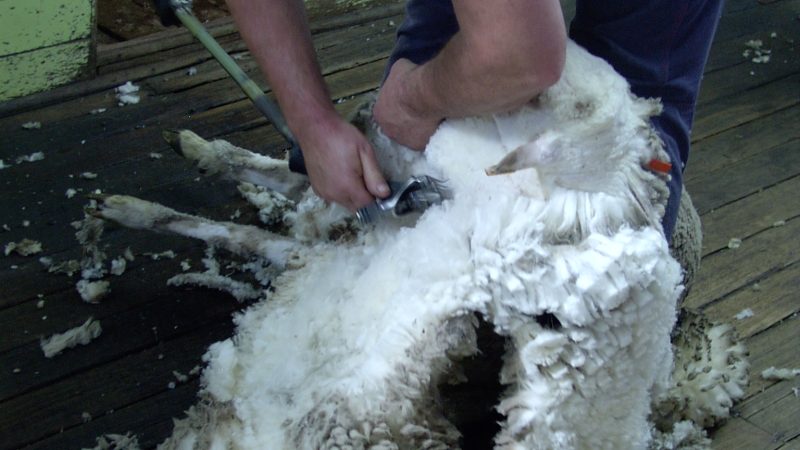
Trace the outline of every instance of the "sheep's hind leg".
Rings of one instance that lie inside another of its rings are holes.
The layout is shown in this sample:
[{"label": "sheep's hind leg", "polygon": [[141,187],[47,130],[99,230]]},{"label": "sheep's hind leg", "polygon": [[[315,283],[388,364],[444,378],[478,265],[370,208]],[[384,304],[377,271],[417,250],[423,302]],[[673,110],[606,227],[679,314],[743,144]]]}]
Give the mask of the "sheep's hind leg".
[{"label": "sheep's hind leg", "polygon": [[[404,352],[410,357],[397,364],[391,372],[374,372],[381,377],[368,379],[362,374],[353,374],[353,379],[345,380],[339,385],[332,383],[333,390],[318,389],[312,396],[319,401],[299,420],[286,422],[287,440],[292,443],[291,448],[328,450],[349,448],[357,449],[404,450],[455,450],[459,448],[460,433],[444,414],[439,392],[441,386],[462,377],[453,363],[477,353],[475,329],[477,322],[473,314],[460,314],[454,317],[446,317],[425,327],[413,342],[408,342]],[[385,386],[369,393],[353,391],[352,386]],[[354,346],[352,352],[359,352],[359,346]]]},{"label": "sheep's hind leg", "polygon": [[266,258],[273,264],[281,268],[285,267],[289,259],[302,246],[292,239],[269,232],[253,226],[241,225],[229,222],[216,222],[208,219],[179,212],[159,204],[124,195],[115,195],[109,196],[102,195],[93,197],[98,201],[97,207],[88,211],[92,216],[113,221],[130,228],[174,233],[185,236],[200,239],[243,256],[258,256]]},{"label": "sheep's hind leg", "polygon": [[174,131],[170,130],[164,130],[163,137],[177,153],[191,161],[206,173],[219,173],[233,180],[247,182],[266,187],[283,195],[293,200],[297,200],[308,187],[308,178],[302,175],[290,172],[287,161],[276,159],[237,147],[224,140],[207,141],[191,131],[187,130]]}]

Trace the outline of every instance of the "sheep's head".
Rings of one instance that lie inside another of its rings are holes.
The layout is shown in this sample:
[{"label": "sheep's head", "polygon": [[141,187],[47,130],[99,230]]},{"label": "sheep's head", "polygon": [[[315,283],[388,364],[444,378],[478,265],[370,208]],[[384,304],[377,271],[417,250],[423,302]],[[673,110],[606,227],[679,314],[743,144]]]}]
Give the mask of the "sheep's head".
[{"label": "sheep's head", "polygon": [[535,167],[545,186],[554,184],[565,188],[593,192],[606,191],[610,188],[607,179],[613,177],[611,164],[618,163],[619,158],[600,154],[596,147],[589,148],[573,138],[549,129],[539,135],[531,141],[518,147],[509,153],[497,164],[486,170],[487,175],[500,175]]},{"label": "sheep's head", "polygon": [[649,120],[662,111],[658,99],[644,99],[633,96],[626,81],[604,61],[580,50],[571,42],[568,49],[570,57],[559,82],[540,94],[528,107],[532,110],[527,119],[504,115],[494,117],[502,143],[511,151],[495,165],[486,170],[487,175],[500,175],[534,167],[547,194],[557,188],[590,193],[602,193],[618,197],[626,195],[635,180],[649,179],[653,172],[648,165],[651,160],[669,161],[661,142],[655,134]]},{"label": "sheep's head", "polygon": [[487,176],[509,174],[534,168],[541,191],[551,206],[542,220],[550,221],[547,229],[556,230],[559,236],[584,236],[574,230],[616,230],[621,224],[658,226],[669,193],[665,181],[669,175],[670,165],[662,143],[649,122],[650,116],[658,111],[658,102],[634,98],[627,90],[620,90],[601,107],[591,108],[591,115],[569,114],[570,108],[580,108],[579,104],[567,101],[568,106],[545,108],[541,99],[530,106],[527,115],[495,117],[495,122],[504,147],[512,150],[499,157],[499,162],[485,169]]},{"label": "sheep's head", "polygon": [[619,144],[611,133],[603,131],[595,133],[590,137],[577,134],[568,134],[554,130],[548,130],[538,135],[531,141],[516,148],[505,156],[499,163],[486,169],[487,175],[500,175],[530,168],[535,168],[546,190],[550,191],[556,186],[563,188],[587,192],[600,192],[617,196],[626,191],[627,171],[639,162],[635,152],[626,152],[627,148]]}]

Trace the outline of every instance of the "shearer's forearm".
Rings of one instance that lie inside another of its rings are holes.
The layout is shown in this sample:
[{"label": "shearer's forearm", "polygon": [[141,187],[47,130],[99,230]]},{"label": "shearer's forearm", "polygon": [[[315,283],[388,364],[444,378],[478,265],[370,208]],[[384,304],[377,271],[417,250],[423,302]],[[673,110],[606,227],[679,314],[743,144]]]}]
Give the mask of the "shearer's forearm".
[{"label": "shearer's forearm", "polygon": [[326,86],[322,78],[314,49],[302,0],[227,0],[228,5],[240,31],[252,54],[268,81],[294,134],[300,139],[305,131],[316,124],[331,120],[336,114]]},{"label": "shearer's forearm", "polygon": [[461,28],[436,57],[414,70],[407,81],[405,98],[411,103],[407,106],[424,116],[444,118],[469,116],[512,109],[526,103],[559,79],[565,58],[566,32],[559,3],[555,0],[509,0],[499,4],[483,0],[455,0],[453,5]]}]

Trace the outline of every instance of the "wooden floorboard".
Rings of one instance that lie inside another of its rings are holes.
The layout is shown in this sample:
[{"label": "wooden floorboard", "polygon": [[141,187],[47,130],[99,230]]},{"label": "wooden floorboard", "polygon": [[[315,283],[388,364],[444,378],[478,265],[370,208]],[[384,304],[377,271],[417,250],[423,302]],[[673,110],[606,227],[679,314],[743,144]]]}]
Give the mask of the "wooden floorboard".
[{"label": "wooden floorboard", "polygon": [[778,449],[782,450],[796,450],[800,449],[800,436],[794,438],[787,442]]},{"label": "wooden floorboard", "polygon": [[[800,161],[795,158],[800,152],[800,84],[796,46],[800,29],[793,23],[799,4],[790,0],[769,5],[751,6],[723,19],[711,55],[697,112],[692,155],[686,175],[686,183],[702,216],[704,231],[704,255],[697,281],[686,301],[687,306],[704,310],[712,319],[733,324],[750,351],[750,383],[744,400],[734,408],[736,417],[712,432],[715,449],[765,449],[797,447],[800,422],[796,392],[800,380],[766,381],[760,373],[768,367],[800,368],[800,333],[797,320],[800,309],[797,292],[800,287],[800,242],[796,238],[800,208]],[[769,64],[755,64],[742,56],[746,41],[759,38],[772,53]],[[747,308],[753,315],[739,320],[734,317]]]},{"label": "wooden floorboard", "polygon": [[727,426],[716,431],[712,444],[712,448],[716,450],[770,450],[778,448],[780,443],[773,440],[768,432],[759,428],[755,425],[742,418],[733,418],[726,424]]},{"label": "wooden floorboard", "polygon": [[776,383],[765,389],[757,396],[753,396],[750,400],[737,407],[740,416],[776,437],[786,440],[794,439],[798,434],[796,427],[796,420],[799,414],[800,401],[795,393],[797,388],[796,383],[787,380]]},{"label": "wooden floorboard", "polygon": [[690,184],[697,180],[698,185],[710,173],[719,170],[724,170],[730,165],[749,157],[793,140],[800,139],[800,130],[790,124],[800,123],[800,105],[795,105],[788,108],[762,116],[749,122],[715,135],[711,138],[701,140],[694,143],[690,159],[690,165],[685,174],[685,183]]},{"label": "wooden floorboard", "polygon": [[[193,241],[109,227],[102,241],[110,258],[130,247],[137,256],[123,276],[112,279],[112,294],[100,305],[83,304],[74,288],[75,278],[45,273],[37,257],[45,255],[59,261],[81,257],[69,223],[82,218],[83,195],[93,190],[132,194],[212,218],[227,219],[241,208],[244,222],[255,223],[254,213],[239,199],[232,182],[201,176],[168,148],[160,136],[163,128],[186,128],[268,154],[280,155],[286,144],[206,52],[182,29],[171,29],[143,39],[104,45],[98,52],[99,77],[52,91],[0,104],[0,158],[11,165],[18,157],[42,150],[46,159],[0,170],[0,223],[9,226],[0,245],[28,237],[43,242],[43,255],[0,257],[0,290],[0,449],[59,449],[92,447],[95,437],[105,433],[136,432],[144,448],[152,448],[171,431],[172,419],[194,403],[198,383],[196,375],[171,389],[168,383],[177,381],[172,372],[189,373],[210,343],[232,335],[231,314],[243,307],[227,296],[206,290],[169,288],[164,285],[185,257],[198,269],[205,248]],[[704,310],[713,319],[731,323],[750,350],[751,380],[745,398],[734,408],[735,417],[711,432],[717,449],[800,449],[800,405],[795,392],[800,380],[767,381],[759,373],[769,367],[800,368],[800,305],[796,293],[800,287],[800,65],[796,47],[800,34],[796,19],[800,0],[781,0],[765,4],[752,0],[729,0],[713,46],[696,115],[692,154],[685,180],[702,216],[704,228],[703,262],[685,306]],[[313,22],[315,42],[332,96],[343,114],[353,110],[378,86],[401,11],[397,4]],[[47,360],[39,347],[40,338],[82,323],[89,315],[101,321],[104,332],[96,341]],[[263,87],[267,88],[228,18],[212,20],[207,27]],[[141,104],[118,108],[112,88],[131,79],[144,88]],[[742,56],[747,40],[761,39],[772,52],[769,64],[756,64]],[[153,260],[145,254],[174,249],[179,258]],[[26,130],[20,126],[27,121],[42,121],[42,129]],[[754,315],[737,321],[734,316],[749,307]],[[98,173],[96,180],[78,177],[85,170]],[[79,195],[67,200],[66,189],[80,189]],[[738,248],[728,248],[732,238],[742,240]],[[88,114],[95,108],[108,108],[103,114]],[[160,152],[162,159],[150,159],[150,152]],[[197,75],[187,76],[187,68],[196,67]]]},{"label": "wooden floorboard", "polygon": [[[769,328],[777,323],[787,319],[800,312],[800,303],[797,298],[800,276],[800,264],[796,263],[770,274],[761,280],[747,285],[721,300],[706,307],[705,311],[712,319],[722,322],[732,322],[739,335],[743,338],[748,338]],[[735,316],[747,309],[752,311],[753,316],[735,320]]]}]

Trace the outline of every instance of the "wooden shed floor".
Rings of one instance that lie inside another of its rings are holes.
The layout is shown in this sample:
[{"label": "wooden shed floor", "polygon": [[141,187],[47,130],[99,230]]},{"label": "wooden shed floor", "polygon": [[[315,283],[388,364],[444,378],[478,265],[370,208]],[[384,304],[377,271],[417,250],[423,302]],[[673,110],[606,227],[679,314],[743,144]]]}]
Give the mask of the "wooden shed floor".
[{"label": "wooden shed floor", "polygon": [[[87,192],[125,193],[160,202],[183,211],[226,220],[238,209],[244,213],[240,221],[256,221],[231,182],[202,177],[163,143],[161,129],[190,128],[207,138],[220,137],[242,146],[278,156],[283,142],[206,52],[183,31],[175,30],[99,48],[97,78],[0,105],[0,157],[9,167],[0,171],[0,235],[3,245],[27,238],[41,241],[45,251],[34,256],[9,255],[0,261],[0,449],[74,449],[93,446],[95,437],[108,433],[135,433],[144,448],[153,447],[171,432],[172,420],[193,404],[198,387],[197,374],[179,382],[172,371],[189,374],[209,344],[232,335],[231,313],[243,307],[228,296],[203,289],[171,288],[164,284],[186,258],[198,269],[204,246],[193,241],[110,227],[102,238],[111,259],[129,247],[137,257],[121,277],[112,277],[112,293],[97,306],[82,302],[74,288],[77,279],[45,272],[37,258],[44,255],[58,261],[81,257],[70,222],[81,219]],[[705,235],[703,265],[686,305],[734,325],[750,349],[751,382],[745,399],[735,407],[735,417],[713,432],[716,449],[800,449],[800,378],[768,382],[759,375],[766,367],[800,368],[800,262],[800,58],[798,54],[800,0],[729,0],[717,35],[698,107],[687,185],[703,218]],[[338,106],[344,113],[377,86],[402,12],[391,6],[314,22],[315,40],[326,77]],[[83,323],[90,315],[103,324],[100,338],[50,359],[43,357],[39,339]],[[218,19],[208,24],[223,46],[263,85],[229,19]],[[130,80],[143,87],[141,103],[122,107],[116,105],[113,88]],[[772,55],[768,64],[757,64],[742,56],[750,39],[760,39]],[[41,151],[45,160],[15,164],[18,157]],[[154,260],[146,255],[172,249],[179,257]],[[754,316],[738,321],[732,317],[749,307]],[[41,121],[41,129],[22,129],[28,121]],[[97,172],[95,180],[78,177],[82,172]],[[64,193],[72,187],[79,194],[69,199]],[[734,237],[742,242],[738,248],[728,245]],[[150,158],[151,152],[162,153],[163,159]],[[191,66],[198,74],[186,75]]]}]

